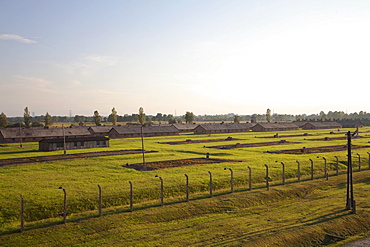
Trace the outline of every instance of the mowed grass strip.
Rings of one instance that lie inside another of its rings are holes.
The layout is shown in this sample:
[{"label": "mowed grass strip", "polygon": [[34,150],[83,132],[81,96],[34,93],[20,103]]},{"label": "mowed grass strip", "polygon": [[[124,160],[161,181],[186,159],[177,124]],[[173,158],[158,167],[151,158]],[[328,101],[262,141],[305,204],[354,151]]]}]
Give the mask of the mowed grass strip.
[{"label": "mowed grass strip", "polygon": [[117,213],[105,213],[103,217],[78,220],[70,222],[65,225],[57,225],[0,236],[0,246],[95,246],[99,245],[116,246],[286,246],[320,246],[329,241],[324,237],[328,234],[345,237],[366,232],[370,227],[370,202],[368,198],[368,192],[370,188],[370,170],[354,174],[355,198],[357,202],[357,215],[345,210],[346,176],[331,177],[328,182],[323,179],[275,187],[268,191],[261,189],[245,192],[227,193],[213,197],[162,206],[155,206],[141,209],[133,212]]}]

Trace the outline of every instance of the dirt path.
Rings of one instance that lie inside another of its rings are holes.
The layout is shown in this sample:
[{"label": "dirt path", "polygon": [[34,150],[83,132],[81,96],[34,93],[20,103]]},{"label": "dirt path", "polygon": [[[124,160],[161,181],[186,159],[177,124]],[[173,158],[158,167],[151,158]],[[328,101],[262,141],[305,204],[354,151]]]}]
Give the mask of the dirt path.
[{"label": "dirt path", "polygon": [[[107,151],[98,152],[82,153],[70,154],[62,155],[58,155],[40,156],[32,157],[18,158],[4,159],[0,159],[0,167],[2,167],[14,165],[31,163],[44,162],[60,160],[76,159],[87,158],[96,157],[107,156],[120,155],[133,154],[142,153],[142,150],[138,149],[134,149],[136,150],[129,150]],[[155,151],[145,151],[145,153],[153,152],[157,152]]]},{"label": "dirt path", "polygon": [[350,243],[346,244],[345,247],[369,247],[370,245],[370,238],[366,238]]}]

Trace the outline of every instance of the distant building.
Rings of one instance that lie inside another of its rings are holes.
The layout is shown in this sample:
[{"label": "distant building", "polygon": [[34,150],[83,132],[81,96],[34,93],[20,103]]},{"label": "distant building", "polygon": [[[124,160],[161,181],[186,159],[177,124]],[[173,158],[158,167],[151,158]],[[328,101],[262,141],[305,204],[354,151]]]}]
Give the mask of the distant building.
[{"label": "distant building", "polygon": [[179,132],[183,133],[190,132],[194,132],[195,128],[199,125],[197,124],[173,124],[174,127],[179,130]]},{"label": "distant building", "polygon": [[300,128],[295,124],[293,123],[257,123],[256,125],[252,127],[252,131],[259,132],[280,131],[297,130]]},{"label": "distant building", "polygon": [[302,129],[306,130],[313,129],[335,129],[342,128],[342,125],[336,122],[328,122],[324,121],[326,122],[307,122],[304,126],[303,124]]},{"label": "distant building", "polygon": [[91,134],[93,136],[108,136],[109,131],[114,127],[112,126],[92,126],[88,128],[88,130]]},{"label": "distant building", "polygon": [[364,126],[364,124],[359,120],[354,120],[348,119],[350,120],[340,120],[335,122],[339,123],[344,128],[359,128]]},{"label": "distant building", "polygon": [[197,126],[194,130],[194,134],[208,134],[227,133],[248,132],[252,130],[250,129],[256,124],[248,123],[210,123],[208,124],[201,124]]},{"label": "distant building", "polygon": [[46,139],[39,141],[39,151],[47,151],[64,150],[64,143],[65,141],[66,148],[67,150],[74,149],[94,148],[109,147],[109,138],[105,137],[97,136],[91,137],[80,137],[79,138],[71,137],[62,138],[58,138]]},{"label": "distant building", "polygon": [[294,121],[292,122],[300,128],[302,128],[302,126],[303,126],[308,122],[306,121]]},{"label": "distant building", "polygon": [[361,122],[363,125],[364,126],[370,126],[370,120],[368,119],[362,119]]},{"label": "distant building", "polygon": [[6,128],[0,129],[0,143],[7,143],[30,142],[37,142],[44,139],[56,138],[65,136],[68,137],[87,137],[91,136],[90,132],[88,131],[87,127],[71,127],[67,128],[55,127],[31,127],[29,128]]},{"label": "distant building", "polygon": [[[115,126],[110,130],[108,134],[110,138],[127,138],[140,137],[141,135],[141,126],[139,125],[126,125],[122,126]],[[143,136],[147,137],[160,136],[166,136],[179,135],[179,130],[177,129],[173,126],[168,126],[157,125],[153,126],[144,126],[143,129]]]}]

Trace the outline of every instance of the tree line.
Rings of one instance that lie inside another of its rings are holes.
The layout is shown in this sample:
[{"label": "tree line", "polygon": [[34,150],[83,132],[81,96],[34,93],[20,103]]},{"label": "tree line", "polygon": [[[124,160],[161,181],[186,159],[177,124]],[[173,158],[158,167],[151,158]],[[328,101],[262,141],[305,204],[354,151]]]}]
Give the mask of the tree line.
[{"label": "tree line", "polygon": [[[0,128],[9,127],[48,127],[53,125],[53,123],[74,123],[78,124],[85,123],[95,123],[96,126],[99,126],[103,124],[111,124],[115,125],[119,122],[129,123],[134,124],[150,124],[155,121],[161,123],[167,123],[171,124],[181,122],[183,117],[175,117],[171,114],[166,114],[158,113],[154,116],[148,115],[148,116],[144,113],[144,109],[140,106],[138,114],[130,114],[119,115],[114,107],[112,108],[111,113],[108,117],[101,116],[97,109],[94,111],[92,116],[76,115],[74,117],[60,116],[51,116],[48,112],[44,115],[32,117],[27,106],[24,110],[23,117],[12,117],[8,118],[3,111],[0,115]],[[194,117],[192,113],[192,118],[188,121],[193,121]]]},{"label": "tree line", "polygon": [[[196,115],[192,112],[188,111],[183,115],[177,116],[170,114],[157,113],[156,115],[145,115],[142,107],[140,107],[138,113],[129,115],[130,114],[119,115],[114,106],[108,116],[101,116],[96,109],[91,116],[77,115],[73,117],[61,116],[51,116],[48,112],[44,115],[38,116],[31,116],[29,109],[25,106],[23,117],[7,117],[2,111],[0,115],[0,128],[9,127],[20,127],[18,126],[31,127],[51,126],[55,123],[73,123],[77,124],[82,123],[94,123],[98,126],[104,124],[111,124],[116,125],[117,123],[136,124],[150,124],[154,122],[162,124],[187,123],[220,121],[245,122],[256,121],[260,122],[265,121],[269,122],[274,121],[301,121],[312,120],[333,121],[347,119],[365,119],[370,120],[370,113],[363,111],[351,113],[346,113],[342,111],[330,111],[326,113],[322,110],[317,114],[300,114],[296,115],[290,114],[282,114],[272,113],[268,108],[265,114],[239,115],[233,113],[210,115]],[[143,113],[146,117],[143,120]]]}]

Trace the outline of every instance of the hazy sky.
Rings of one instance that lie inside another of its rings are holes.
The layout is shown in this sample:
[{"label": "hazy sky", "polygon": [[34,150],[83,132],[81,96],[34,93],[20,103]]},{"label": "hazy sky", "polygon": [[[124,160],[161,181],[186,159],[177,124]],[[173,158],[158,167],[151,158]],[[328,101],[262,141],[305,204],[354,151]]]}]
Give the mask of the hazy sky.
[{"label": "hazy sky", "polygon": [[231,113],[242,114],[265,113],[267,108],[282,114],[315,113],[332,110],[353,112],[370,111],[370,1],[276,0],[227,0],[223,1],[211,0],[111,0],[107,1],[85,0],[0,0],[0,111],[9,116],[22,116],[26,106],[38,116],[48,112],[52,115],[92,115],[95,109],[102,115],[109,115],[114,106],[119,115],[137,113],[140,106],[149,114],[164,113],[182,115],[188,110],[197,115]]}]

